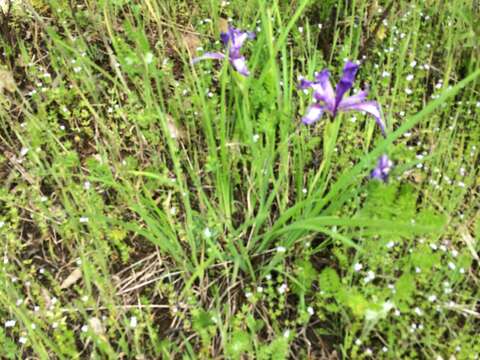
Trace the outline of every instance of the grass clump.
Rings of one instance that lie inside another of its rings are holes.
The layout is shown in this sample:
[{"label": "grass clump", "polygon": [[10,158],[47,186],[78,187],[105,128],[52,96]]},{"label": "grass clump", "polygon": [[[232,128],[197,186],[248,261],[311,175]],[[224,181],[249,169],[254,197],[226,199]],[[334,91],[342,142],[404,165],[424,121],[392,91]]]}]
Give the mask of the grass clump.
[{"label": "grass clump", "polygon": [[[480,129],[479,64],[475,5],[470,1],[431,2],[301,1],[287,5],[277,1],[212,1],[208,2],[106,1],[72,3],[63,1],[15,2],[0,11],[0,234],[2,249],[0,268],[0,353],[2,358],[256,358],[260,359],[307,358],[443,358],[476,359],[480,352],[477,274],[480,227],[478,206]],[[359,112],[325,116],[312,127],[300,123],[312,96],[296,89],[300,75],[313,78],[314,73],[328,67],[339,80],[345,59],[362,61],[353,90],[370,86],[370,98],[380,103],[388,135],[384,139],[369,116]],[[242,48],[251,76],[242,76],[229,61],[190,63],[197,55],[220,50],[219,36],[228,24],[257,33]],[[369,178],[379,156],[386,153],[394,163],[386,183]]]}]

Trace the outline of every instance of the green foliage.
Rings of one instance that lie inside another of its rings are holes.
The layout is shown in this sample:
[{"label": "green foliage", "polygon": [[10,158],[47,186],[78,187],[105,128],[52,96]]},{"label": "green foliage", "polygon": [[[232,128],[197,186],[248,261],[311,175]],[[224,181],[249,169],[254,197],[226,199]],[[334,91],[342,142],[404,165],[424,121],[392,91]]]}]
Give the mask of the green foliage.
[{"label": "green foliage", "polygon": [[251,337],[249,333],[242,331],[236,331],[231,335],[231,339],[228,344],[227,349],[227,353],[230,358],[235,359],[240,359],[243,355],[251,350],[252,346],[251,341]]},{"label": "green foliage", "polygon": [[333,296],[341,289],[341,284],[340,279],[337,273],[334,269],[330,268],[326,268],[320,273],[319,280],[319,285],[322,290],[326,293]]},{"label": "green foliage", "polygon": [[[480,127],[474,119],[480,114],[476,12],[469,1],[392,2],[392,8],[381,18],[389,3],[380,1],[208,1],[101,1],[75,4],[57,0],[15,7],[12,18],[1,23],[0,128],[0,288],[0,358],[9,358],[163,358],[253,358],[264,359],[313,358],[446,358],[473,359],[480,350],[478,318],[474,317],[479,296],[477,272],[480,232],[478,205]],[[363,61],[353,90],[370,87],[369,99],[379,101],[389,134],[383,140],[371,117],[356,112],[327,117],[308,128],[299,122],[312,96],[295,89],[300,75],[313,80],[315,72],[327,67],[338,80],[345,58]],[[189,59],[206,51],[225,51],[216,40],[229,17],[233,26],[256,31],[257,38],[242,48],[253,76],[246,78],[235,72],[228,61],[206,61],[192,67]],[[385,152],[395,161],[387,184],[367,178],[378,157]]]},{"label": "green foliage", "polygon": [[309,260],[299,260],[295,265],[296,282],[293,285],[293,292],[298,295],[302,295],[309,294],[312,289],[312,283],[316,280],[317,276],[317,272]]}]

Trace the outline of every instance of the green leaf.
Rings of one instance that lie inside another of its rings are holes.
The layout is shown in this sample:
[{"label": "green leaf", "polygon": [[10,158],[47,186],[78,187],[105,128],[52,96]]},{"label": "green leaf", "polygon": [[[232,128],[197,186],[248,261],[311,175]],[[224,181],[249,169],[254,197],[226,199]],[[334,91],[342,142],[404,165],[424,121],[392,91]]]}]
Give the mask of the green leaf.
[{"label": "green leaf", "polygon": [[354,316],[361,318],[363,318],[369,306],[368,302],[362,294],[355,292],[353,293],[345,294],[345,298],[346,304],[351,309]]},{"label": "green leaf", "polygon": [[297,281],[292,286],[294,293],[298,295],[304,294],[309,292],[312,286],[313,281],[317,278],[318,274],[316,270],[313,266],[310,261],[306,260],[301,260],[296,262],[295,269],[296,277]]},{"label": "green leaf", "polygon": [[409,273],[404,273],[397,281],[395,286],[396,292],[394,298],[396,303],[400,302],[409,303],[415,290],[416,286],[414,277]]},{"label": "green leaf", "polygon": [[319,279],[320,286],[320,290],[330,294],[334,294],[338,292],[341,288],[341,282],[339,277],[337,273],[334,269],[330,268],[325,268],[321,273]]},{"label": "green leaf", "polygon": [[197,310],[193,315],[192,325],[194,330],[199,332],[205,330],[209,327],[214,325],[211,315],[209,312],[202,310]]},{"label": "green leaf", "polygon": [[228,345],[227,350],[231,357],[236,359],[240,358],[245,353],[251,351],[252,346],[250,336],[247,332],[238,330],[232,334],[230,342]]}]

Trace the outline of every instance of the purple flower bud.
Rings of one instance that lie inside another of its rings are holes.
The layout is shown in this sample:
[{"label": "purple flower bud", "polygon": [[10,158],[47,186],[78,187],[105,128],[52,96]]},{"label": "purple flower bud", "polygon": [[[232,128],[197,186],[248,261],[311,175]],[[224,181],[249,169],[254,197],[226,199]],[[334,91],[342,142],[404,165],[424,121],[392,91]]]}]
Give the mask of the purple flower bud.
[{"label": "purple flower bud", "polygon": [[[230,27],[227,32],[222,32],[220,36],[221,41],[228,49],[228,56],[229,61],[236,71],[245,76],[249,76],[250,73],[248,69],[245,57],[240,54],[240,51],[244,43],[248,39],[254,39],[256,33],[244,31]],[[225,54],[219,53],[205,53],[204,55],[193,59],[191,64],[194,64],[205,59],[222,60],[227,57]]]},{"label": "purple flower bud", "polygon": [[383,154],[378,160],[377,165],[373,171],[372,170],[371,177],[374,179],[380,180],[384,182],[386,182],[388,178],[389,173],[391,170],[393,166],[393,162],[390,160],[386,154]]}]

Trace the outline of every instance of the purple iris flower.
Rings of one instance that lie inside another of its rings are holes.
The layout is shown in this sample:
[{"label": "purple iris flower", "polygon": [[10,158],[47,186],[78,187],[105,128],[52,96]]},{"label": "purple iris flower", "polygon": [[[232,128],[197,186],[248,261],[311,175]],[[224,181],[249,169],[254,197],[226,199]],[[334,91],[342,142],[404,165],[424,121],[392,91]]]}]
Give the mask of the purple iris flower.
[{"label": "purple iris flower", "polygon": [[386,154],[383,154],[378,160],[377,165],[373,171],[372,170],[371,176],[372,178],[380,180],[386,182],[388,178],[389,173],[391,170],[393,166],[393,162],[390,160]]},{"label": "purple iris flower", "polygon": [[379,106],[376,101],[367,101],[368,89],[362,90],[351,96],[344,98],[344,95],[352,88],[359,66],[353,62],[347,61],[344,67],[342,77],[334,90],[329,80],[330,72],[326,69],[316,74],[315,81],[309,81],[304,79],[300,80],[299,89],[313,88],[313,97],[315,102],[310,105],[302,119],[305,124],[309,125],[319,120],[324,112],[329,112],[334,118],[338,112],[357,111],[362,111],[374,116],[376,121],[385,137],[386,131],[385,126],[382,120]]},{"label": "purple iris flower", "polygon": [[[237,72],[245,76],[249,76],[250,73],[247,66],[245,57],[240,54],[240,51],[244,43],[248,39],[255,39],[255,33],[239,30],[229,26],[228,32],[221,32],[221,41],[228,48],[228,59]],[[208,59],[217,60],[221,60],[226,59],[227,55],[219,52],[208,52],[203,55],[192,60],[192,64],[195,64],[200,61]]]}]

